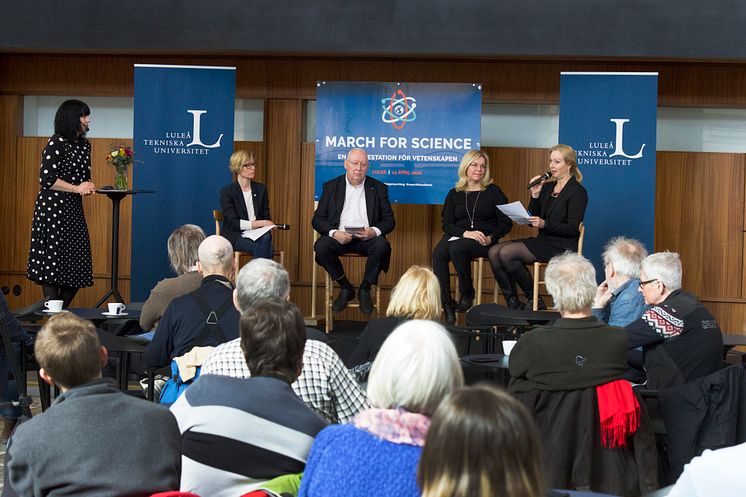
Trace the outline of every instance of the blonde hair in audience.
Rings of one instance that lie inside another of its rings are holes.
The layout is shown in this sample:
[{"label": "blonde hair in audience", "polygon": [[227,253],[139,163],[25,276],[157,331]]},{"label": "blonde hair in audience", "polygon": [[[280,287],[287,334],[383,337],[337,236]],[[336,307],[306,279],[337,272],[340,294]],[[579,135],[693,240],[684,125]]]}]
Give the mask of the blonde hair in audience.
[{"label": "blonde hair in audience", "polygon": [[179,275],[189,272],[195,265],[198,259],[198,247],[205,238],[205,234],[201,227],[193,224],[185,224],[175,229],[168,238],[167,245],[169,258],[172,269]]},{"label": "blonde hair in audience", "polygon": [[371,368],[367,392],[372,405],[384,409],[403,408],[411,412],[431,415],[445,396],[463,384],[463,376],[456,350],[449,334],[442,325],[429,320],[412,320],[399,325],[384,342]]},{"label": "blonde hair in audience", "polygon": [[39,366],[45,370],[61,388],[71,388],[88,382],[100,376],[101,370],[101,345],[94,326],[91,322],[81,318],[71,313],[66,312],[52,316],[42,328],[37,336],[34,347],[34,353]]},{"label": "blonde hair in audience", "polygon": [[458,180],[455,186],[455,190],[460,192],[466,190],[467,180],[466,171],[470,164],[481,157],[485,159],[485,172],[480,182],[481,189],[484,190],[491,182],[491,177],[489,165],[489,157],[486,152],[478,150],[470,150],[464,154],[458,169]]},{"label": "blonde hair in audience", "polygon": [[546,287],[552,298],[557,309],[561,311],[576,312],[585,310],[590,308],[596,293],[597,286],[595,270],[592,264],[585,257],[573,252],[566,252],[561,255],[553,257],[550,261],[545,272],[545,279]]},{"label": "blonde hair in audience", "polygon": [[437,278],[429,267],[413,265],[401,277],[392,291],[386,315],[390,317],[401,317],[409,319],[435,319],[441,314],[440,289]]},{"label": "blonde hair in audience", "polygon": [[576,152],[573,148],[568,145],[562,144],[558,144],[551,148],[550,153],[554,151],[559,151],[562,155],[565,162],[571,166],[571,173],[575,178],[578,182],[582,182],[583,176],[578,167],[577,162],[577,156]]},{"label": "blonde hair in audience", "polygon": [[540,497],[544,495],[544,485],[538,436],[533,419],[524,406],[507,393],[492,386],[482,384],[458,389],[440,405],[433,416],[418,467],[417,481],[422,491],[422,497]]},{"label": "blonde hair in audience", "polygon": [[230,171],[234,174],[240,173],[242,166],[252,160],[256,162],[256,157],[254,152],[246,150],[238,150],[233,153],[230,157],[229,162],[229,167]]}]

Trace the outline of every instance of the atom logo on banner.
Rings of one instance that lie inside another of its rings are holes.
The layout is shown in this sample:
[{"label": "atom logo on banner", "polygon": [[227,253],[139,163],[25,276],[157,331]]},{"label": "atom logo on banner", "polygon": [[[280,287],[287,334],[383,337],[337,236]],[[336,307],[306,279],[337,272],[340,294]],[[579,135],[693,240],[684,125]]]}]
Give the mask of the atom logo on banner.
[{"label": "atom logo on banner", "polygon": [[386,98],[381,100],[383,107],[383,112],[381,118],[384,123],[390,123],[396,129],[402,129],[407,122],[412,122],[416,120],[416,116],[415,109],[417,105],[414,97],[407,97],[401,89],[397,89],[390,98]]}]

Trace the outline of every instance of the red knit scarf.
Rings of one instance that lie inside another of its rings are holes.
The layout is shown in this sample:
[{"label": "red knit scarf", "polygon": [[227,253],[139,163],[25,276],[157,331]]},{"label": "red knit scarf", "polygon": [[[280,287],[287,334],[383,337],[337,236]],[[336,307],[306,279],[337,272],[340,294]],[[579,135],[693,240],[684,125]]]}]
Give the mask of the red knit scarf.
[{"label": "red knit scarf", "polygon": [[629,382],[624,380],[616,380],[596,387],[601,429],[601,439],[603,447],[609,448],[626,447],[627,437],[636,432],[639,426],[640,407]]}]

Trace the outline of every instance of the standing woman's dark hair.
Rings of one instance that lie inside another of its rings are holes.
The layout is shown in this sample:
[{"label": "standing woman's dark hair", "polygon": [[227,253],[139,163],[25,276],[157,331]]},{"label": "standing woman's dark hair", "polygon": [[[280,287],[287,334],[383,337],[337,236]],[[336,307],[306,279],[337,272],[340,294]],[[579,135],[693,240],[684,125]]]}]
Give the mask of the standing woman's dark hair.
[{"label": "standing woman's dark hair", "polygon": [[522,497],[541,497],[545,491],[542,474],[538,435],[532,417],[521,403],[506,392],[485,384],[457,389],[435,411],[419,463],[417,480],[422,492],[422,497],[488,497],[499,496]]},{"label": "standing woman's dark hair", "polygon": [[56,113],[54,123],[55,133],[62,136],[70,141],[76,141],[80,138],[84,138],[88,128],[81,129],[81,117],[90,116],[90,109],[86,103],[79,100],[70,99],[63,102],[58,109]]}]

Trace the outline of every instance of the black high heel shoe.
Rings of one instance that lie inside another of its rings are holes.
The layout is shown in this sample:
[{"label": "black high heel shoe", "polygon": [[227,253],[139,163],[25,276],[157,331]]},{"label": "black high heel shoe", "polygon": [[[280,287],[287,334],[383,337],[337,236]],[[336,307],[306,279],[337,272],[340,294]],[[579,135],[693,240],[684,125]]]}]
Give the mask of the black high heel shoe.
[{"label": "black high heel shoe", "polygon": [[473,305],[474,295],[462,294],[459,301],[458,305],[456,307],[456,312],[463,313],[470,309]]},{"label": "black high heel shoe", "polygon": [[521,310],[524,309],[524,304],[514,295],[507,298],[506,302],[507,306],[511,309],[517,310]]},{"label": "black high heel shoe", "polygon": [[447,304],[443,304],[443,311],[445,316],[445,320],[448,325],[456,325],[456,316],[453,305],[450,303]]},{"label": "black high heel shoe", "polygon": [[[537,308],[538,311],[547,310],[547,306],[546,304],[541,297],[538,297]],[[523,306],[523,310],[532,311],[533,309],[533,298],[529,298],[528,302]]]}]

